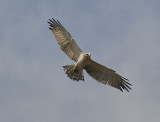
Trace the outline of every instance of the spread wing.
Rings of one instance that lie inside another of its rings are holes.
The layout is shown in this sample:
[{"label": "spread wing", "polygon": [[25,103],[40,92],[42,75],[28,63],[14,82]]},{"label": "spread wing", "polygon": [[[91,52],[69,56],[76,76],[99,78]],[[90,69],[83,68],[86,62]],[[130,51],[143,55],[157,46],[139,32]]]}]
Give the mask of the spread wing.
[{"label": "spread wing", "polygon": [[106,67],[92,60],[91,59],[89,63],[85,68],[85,69],[89,75],[95,79],[96,80],[104,84],[107,84],[120,90],[123,91],[123,89],[127,90],[129,93],[129,89],[132,89],[129,87],[131,84],[127,82],[129,80],[119,75],[114,71],[113,70]]},{"label": "spread wing", "polygon": [[52,19],[53,20],[49,19],[50,21],[48,22],[50,25],[49,29],[52,31],[61,48],[66,54],[67,55],[73,60],[76,61],[78,60],[78,58],[82,52],[82,51],[75,41],[70,34],[61,24],[57,19],[57,21],[52,18]]}]

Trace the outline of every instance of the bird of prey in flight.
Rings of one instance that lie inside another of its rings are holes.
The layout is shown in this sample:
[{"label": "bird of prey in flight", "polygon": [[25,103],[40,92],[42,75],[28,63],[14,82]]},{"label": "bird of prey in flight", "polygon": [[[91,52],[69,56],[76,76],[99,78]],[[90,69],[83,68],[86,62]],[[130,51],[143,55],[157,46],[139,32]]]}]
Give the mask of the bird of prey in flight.
[{"label": "bird of prey in flight", "polygon": [[80,80],[84,81],[84,79],[83,70],[84,70],[93,78],[103,84],[107,84],[122,91],[125,89],[126,91],[127,89],[128,93],[131,85],[132,84],[128,83],[128,79],[127,79],[123,77],[118,74],[113,70],[98,63],[91,59],[91,54],[89,53],[84,53],[80,48],[69,32],[65,29],[59,21],[52,18],[51,20],[50,18],[48,22],[50,26],[49,28],[52,32],[58,42],[58,45],[60,45],[60,47],[64,52],[67,56],[76,62],[75,64],[63,66],[65,73],[67,74],[70,79],[78,81]]}]

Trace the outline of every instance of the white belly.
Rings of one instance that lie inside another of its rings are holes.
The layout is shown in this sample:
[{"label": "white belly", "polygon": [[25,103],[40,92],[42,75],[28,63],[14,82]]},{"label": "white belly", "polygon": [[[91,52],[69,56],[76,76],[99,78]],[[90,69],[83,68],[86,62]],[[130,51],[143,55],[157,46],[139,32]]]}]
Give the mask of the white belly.
[{"label": "white belly", "polygon": [[76,70],[81,71],[82,71],[85,66],[86,66],[86,62],[85,57],[83,54],[83,52],[79,57],[77,62],[76,65]]}]

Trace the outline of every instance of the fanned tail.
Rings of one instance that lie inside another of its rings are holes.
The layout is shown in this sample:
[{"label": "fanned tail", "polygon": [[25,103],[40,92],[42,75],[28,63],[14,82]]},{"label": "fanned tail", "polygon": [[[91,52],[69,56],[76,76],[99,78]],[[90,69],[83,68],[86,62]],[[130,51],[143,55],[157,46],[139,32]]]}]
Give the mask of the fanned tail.
[{"label": "fanned tail", "polygon": [[69,65],[63,66],[65,72],[68,76],[70,79],[78,81],[81,80],[85,81],[84,80],[84,78],[83,71],[79,72],[75,71],[75,64],[71,65]]}]

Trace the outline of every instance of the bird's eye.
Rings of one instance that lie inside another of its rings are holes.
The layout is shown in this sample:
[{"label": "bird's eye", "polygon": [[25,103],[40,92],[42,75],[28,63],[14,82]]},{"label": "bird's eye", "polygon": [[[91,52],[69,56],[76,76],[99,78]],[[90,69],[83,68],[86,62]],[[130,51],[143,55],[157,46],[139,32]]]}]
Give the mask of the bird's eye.
[{"label": "bird's eye", "polygon": [[90,56],[89,52],[88,54],[87,52],[87,56]]}]

